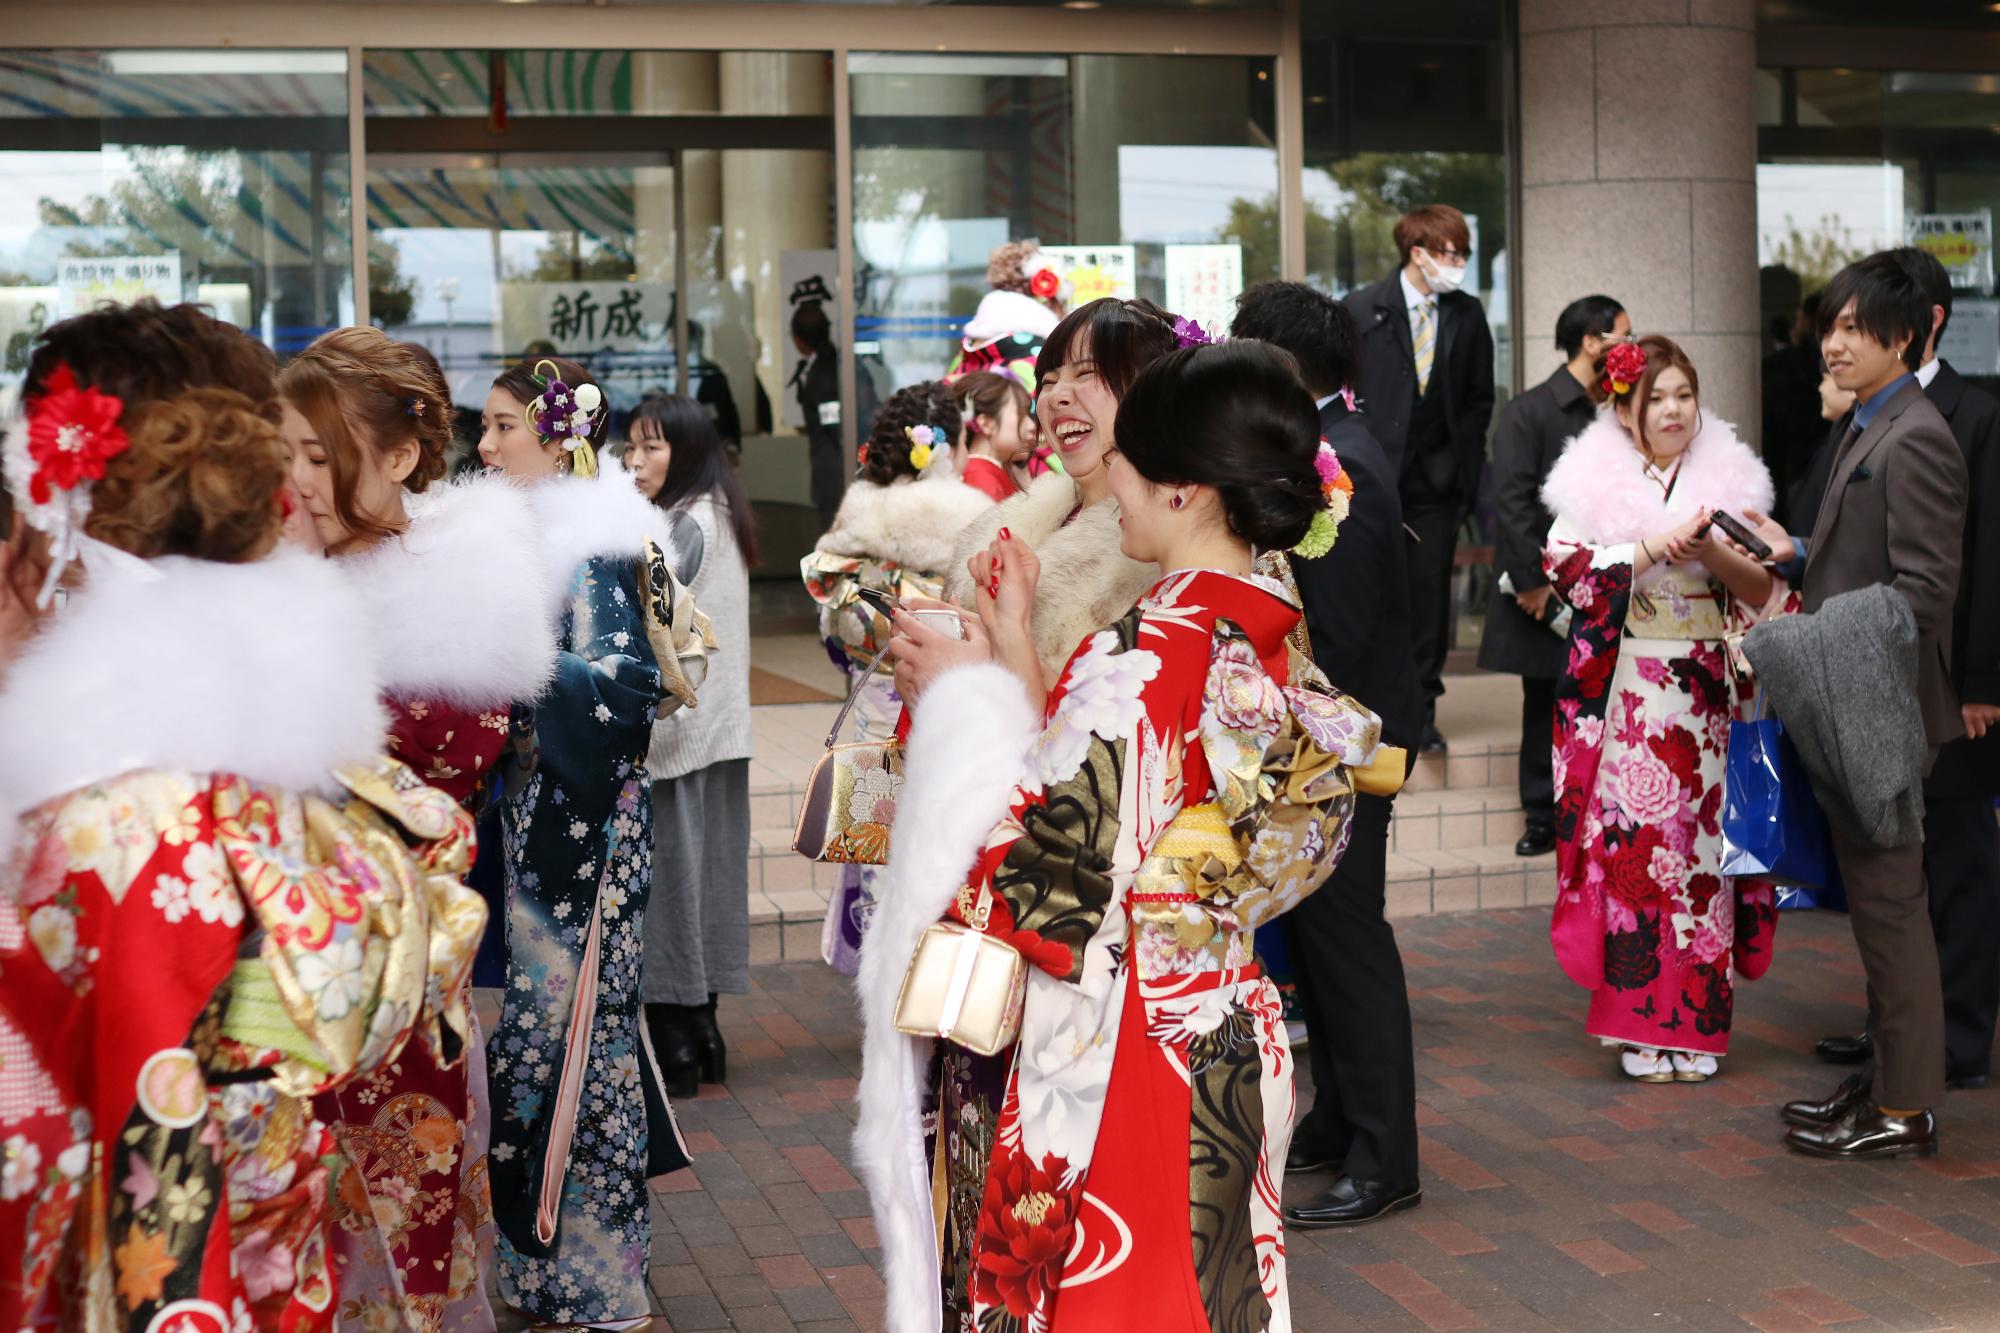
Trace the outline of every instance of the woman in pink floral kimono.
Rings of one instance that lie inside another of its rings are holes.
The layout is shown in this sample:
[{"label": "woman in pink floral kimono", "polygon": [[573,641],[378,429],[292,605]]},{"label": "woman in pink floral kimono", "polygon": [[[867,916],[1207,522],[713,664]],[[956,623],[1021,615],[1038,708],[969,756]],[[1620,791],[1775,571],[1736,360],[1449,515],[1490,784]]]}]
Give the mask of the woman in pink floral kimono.
[{"label": "woman in pink floral kimono", "polygon": [[1567,976],[1592,993],[1585,1029],[1607,1044],[1621,1045],[1624,1073],[1645,1082],[1700,1081],[1714,1074],[1728,1046],[1735,977],[1757,978],[1769,965],[1776,917],[1770,885],[1719,876],[1724,771],[1729,727],[1752,694],[1732,664],[1731,636],[1795,601],[1783,581],[1708,534],[1711,511],[1766,510],[1773,492],[1768,472],[1728,424],[1700,412],[1696,370],[1677,344],[1656,335],[1610,349],[1602,375],[1610,407],[1565,449],[1542,494],[1554,518],[1543,560],[1556,592],[1575,609],[1567,670],[1559,685],[1555,745],[1559,888],[1552,926],[1554,950]]},{"label": "woman in pink floral kimono", "polygon": [[[919,694],[884,904],[863,944],[859,981],[867,1020],[856,1149],[882,1237],[891,1333],[955,1330],[1143,1330],[1152,1333],[1286,1333],[1290,1327],[1279,1194],[1294,1105],[1291,1058],[1276,991],[1254,955],[1252,932],[1311,893],[1343,851],[1354,796],[1349,773],[1378,749],[1379,721],[1318,681],[1286,645],[1300,612],[1279,583],[1251,573],[1255,548],[1286,548],[1305,536],[1338,473],[1309,396],[1270,348],[1251,342],[1173,352],[1142,372],[1117,412],[1117,445],[1105,454],[1128,555],[1166,571],[1132,610],[1079,645],[1043,704],[1019,674],[988,663],[913,675]],[[991,1155],[971,1183],[973,1228],[939,1230],[937,1209],[957,1210],[959,1187],[942,1156],[927,1161],[920,1118],[933,1042],[894,1031],[895,998],[920,932],[945,914],[1007,942],[1026,959],[1026,1000]],[[982,615],[1025,643],[1039,564],[1027,542],[1007,538],[979,602]],[[930,635],[904,615],[893,648],[900,660],[928,658]]]}]

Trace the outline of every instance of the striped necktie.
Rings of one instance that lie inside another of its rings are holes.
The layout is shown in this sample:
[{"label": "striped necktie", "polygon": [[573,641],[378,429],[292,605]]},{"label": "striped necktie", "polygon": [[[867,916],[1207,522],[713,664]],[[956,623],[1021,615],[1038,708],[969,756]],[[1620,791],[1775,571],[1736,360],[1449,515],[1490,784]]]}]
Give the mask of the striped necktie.
[{"label": "striped necktie", "polygon": [[1414,359],[1420,397],[1427,393],[1432,373],[1435,353],[1435,300],[1427,299],[1418,305],[1413,335]]}]

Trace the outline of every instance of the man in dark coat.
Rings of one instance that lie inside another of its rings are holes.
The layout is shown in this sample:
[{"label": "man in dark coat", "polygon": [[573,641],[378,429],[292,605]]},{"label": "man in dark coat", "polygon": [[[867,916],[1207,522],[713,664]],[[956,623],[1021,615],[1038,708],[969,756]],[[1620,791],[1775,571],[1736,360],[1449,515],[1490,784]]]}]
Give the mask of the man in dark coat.
[{"label": "man in dark coat", "polygon": [[1362,333],[1362,358],[1354,388],[1371,433],[1383,448],[1398,485],[1404,520],[1416,540],[1408,553],[1407,571],[1414,649],[1424,695],[1422,749],[1437,752],[1446,744],[1434,725],[1436,701],[1443,692],[1442,670],[1450,640],[1450,590],[1458,532],[1474,505],[1495,398],[1492,337],[1480,301],[1459,289],[1466,278],[1471,236],[1464,215],[1448,205],[1427,205],[1402,216],[1393,231],[1402,267],[1386,278],[1345,298]]},{"label": "man in dark coat", "polygon": [[[1284,1210],[1288,1224],[1305,1228],[1360,1224],[1420,1201],[1413,1044],[1405,977],[1393,929],[1385,919],[1386,863],[1392,797],[1359,796],[1348,851],[1328,881],[1282,921],[1306,1025],[1315,1102],[1293,1135],[1287,1170],[1298,1174],[1335,1168],[1340,1174],[1327,1192],[1311,1203]],[[1420,734],[1422,705],[1413,664],[1405,569],[1406,536],[1390,463],[1350,401],[1359,338],[1353,316],[1338,301],[1301,283],[1263,282],[1242,293],[1231,336],[1262,339],[1291,353],[1321,409],[1322,431],[1355,487],[1350,510],[1328,555],[1291,561],[1316,662],[1332,682],[1382,717],[1384,741],[1410,750]]]},{"label": "man in dark coat", "polygon": [[[1889,584],[1908,602],[1918,629],[1916,695],[1931,756],[1966,730],[1950,674],[1967,486],[1966,462],[1943,417],[1914,378],[1933,325],[1930,293],[1895,255],[1881,252],[1846,267],[1828,284],[1819,312],[1822,355],[1836,383],[1858,395],[1852,422],[1834,457],[1828,486],[1809,540],[1797,538],[1763,516],[1752,517],[1779,562],[1797,567],[1805,613],[1815,613],[1834,596],[1879,584]],[[1945,1044],[1938,952],[1929,917],[1921,844],[1879,848],[1837,823],[1830,831],[1866,976],[1874,1050],[1872,1068],[1847,1080],[1825,1101],[1796,1101],[1782,1107],[1787,1146],[1804,1154],[1848,1160],[1936,1153],[1938,1141],[1933,1109],[1944,1091]]]},{"label": "man in dark coat", "polygon": [[[1949,1088],[1985,1087],[1990,1077],[1996,1018],[2000,1018],[2000,830],[1995,830],[1994,797],[2000,793],[2000,584],[2000,400],[1966,381],[1935,352],[1950,318],[1953,296],[1948,276],[1935,257],[1912,247],[1892,252],[1920,282],[1932,303],[1932,331],[1916,377],[1951,429],[1967,469],[1968,490],[1959,584],[1953,619],[1951,674],[1967,735],[1944,746],[1925,785],[1924,871],[1940,969],[1945,1021],[1945,1077]],[[1868,1058],[1871,1044],[1865,1036],[1827,1038],[1818,1044],[1822,1056],[1839,1064]],[[1830,457],[1813,461],[1823,491]]]},{"label": "man in dark coat", "polygon": [[790,381],[796,390],[808,443],[811,497],[822,531],[831,528],[845,489],[841,435],[841,413],[837,350],[831,336],[831,322],[820,302],[808,300],[796,306],[791,323],[792,342],[802,358]]},{"label": "man in dark coat", "polygon": [[1542,552],[1553,518],[1541,501],[1541,489],[1564,447],[1596,418],[1597,363],[1611,345],[1631,339],[1631,320],[1621,305],[1609,296],[1592,295],[1570,303],[1556,321],[1556,344],[1567,360],[1544,381],[1511,400],[1503,410],[1494,441],[1492,487],[1496,583],[1478,656],[1480,668],[1522,676],[1521,736],[1517,779],[1526,828],[1515,849],[1522,856],[1542,855],[1554,850],[1553,724],[1556,683],[1566,667],[1567,638],[1551,629],[1563,609],[1542,569]]}]

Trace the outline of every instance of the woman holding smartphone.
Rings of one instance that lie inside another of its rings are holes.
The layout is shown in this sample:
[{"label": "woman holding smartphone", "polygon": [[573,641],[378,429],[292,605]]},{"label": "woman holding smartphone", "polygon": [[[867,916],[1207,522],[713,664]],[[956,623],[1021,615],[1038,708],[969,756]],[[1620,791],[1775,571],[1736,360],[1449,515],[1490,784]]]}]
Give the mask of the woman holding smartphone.
[{"label": "woman holding smartphone", "polygon": [[[852,739],[881,739],[891,734],[901,709],[886,662],[878,658],[891,633],[885,605],[868,597],[902,600],[938,597],[956,536],[994,508],[991,498],[959,480],[951,458],[962,429],[960,404],[952,386],[929,380],[900,390],[884,403],[863,446],[859,475],[842,499],[834,523],[800,565],[807,591],[820,606],[820,630],[827,652],[857,693]],[[847,865],[830,899],[822,937],[822,955],[830,965],[847,975],[855,973],[861,936],[873,911],[873,867]]]},{"label": "woman holding smartphone", "polygon": [[1790,589],[1763,566],[1729,548],[1714,530],[1747,508],[1765,511],[1773,493],[1769,473],[1728,424],[1701,412],[1697,371],[1681,348],[1662,336],[1610,348],[1598,367],[1609,405],[1564,451],[1542,492],[1554,520],[1543,559],[1552,585],[1575,613],[1566,672],[1558,684],[1555,738],[1559,893],[1550,933],[1565,974],[1592,993],[1585,1030],[1605,1044],[1620,1046],[1622,1071],[1643,1082],[1701,1081],[1713,1075],[1728,1047],[1735,977],[1759,977],[1769,965],[1776,917],[1771,886],[1760,881],[1722,879],[1719,821],[1729,725],[1748,705],[1753,689],[1733,668],[1726,636],[1797,604]]}]

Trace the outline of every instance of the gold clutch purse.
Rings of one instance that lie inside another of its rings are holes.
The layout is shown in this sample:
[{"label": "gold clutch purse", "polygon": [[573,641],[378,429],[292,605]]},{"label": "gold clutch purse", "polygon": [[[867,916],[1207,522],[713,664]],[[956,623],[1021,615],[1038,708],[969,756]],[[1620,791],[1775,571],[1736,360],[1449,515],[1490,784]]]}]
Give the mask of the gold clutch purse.
[{"label": "gold clutch purse", "polygon": [[[1018,1037],[1025,997],[1027,961],[1016,949],[982,932],[991,910],[990,891],[983,887],[966,915],[971,925],[948,920],[932,925],[921,937],[898,996],[894,1019],[897,1030],[907,1035],[946,1039],[978,1055],[990,1056],[1013,1044]],[[959,890],[962,911],[968,888]]]},{"label": "gold clutch purse", "polygon": [[817,862],[886,865],[896,802],[903,780],[903,752],[897,740],[841,743],[837,740],[864,686],[887,651],[886,645],[859,675],[827,738],[825,750],[808,777],[792,844],[795,852]]}]

